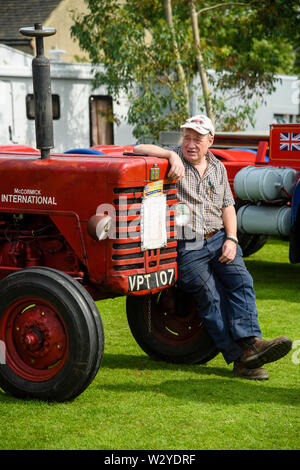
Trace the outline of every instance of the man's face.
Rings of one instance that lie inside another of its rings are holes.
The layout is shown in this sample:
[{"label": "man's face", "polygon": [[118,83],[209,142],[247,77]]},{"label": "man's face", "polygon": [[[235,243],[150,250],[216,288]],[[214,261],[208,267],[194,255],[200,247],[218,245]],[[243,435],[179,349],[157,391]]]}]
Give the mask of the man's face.
[{"label": "man's face", "polygon": [[195,165],[199,164],[206,154],[209,148],[212,144],[214,139],[210,133],[204,135],[200,134],[192,129],[185,128],[183,133],[183,137],[182,150],[184,156],[187,161],[192,164]]}]

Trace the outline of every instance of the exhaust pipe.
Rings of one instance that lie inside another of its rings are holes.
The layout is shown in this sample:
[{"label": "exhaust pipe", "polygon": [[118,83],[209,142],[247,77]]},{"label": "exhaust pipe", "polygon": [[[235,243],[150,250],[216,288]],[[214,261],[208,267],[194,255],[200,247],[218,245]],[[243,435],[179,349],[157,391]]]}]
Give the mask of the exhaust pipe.
[{"label": "exhaust pipe", "polygon": [[54,147],[53,132],[52,105],[51,83],[50,72],[50,62],[44,55],[44,45],[43,38],[49,36],[56,34],[56,28],[43,28],[41,23],[37,23],[32,27],[21,28],[19,32],[25,36],[35,37],[36,41],[36,56],[32,61],[32,67],[33,85],[35,109],[36,146],[41,152],[41,158],[44,159],[50,158],[50,149]]}]

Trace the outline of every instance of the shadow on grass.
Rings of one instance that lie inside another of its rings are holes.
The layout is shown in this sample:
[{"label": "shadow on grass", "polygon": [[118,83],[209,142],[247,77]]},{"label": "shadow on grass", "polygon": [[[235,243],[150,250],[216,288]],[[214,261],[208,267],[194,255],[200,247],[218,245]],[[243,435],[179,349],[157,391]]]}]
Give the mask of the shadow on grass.
[{"label": "shadow on grass", "polygon": [[[194,365],[178,364],[170,363],[153,359],[146,355],[115,354],[105,353],[103,359],[101,368],[116,369],[148,370],[173,370],[192,371],[196,366],[198,372],[201,373],[202,369],[205,374],[209,374],[211,368],[206,367],[208,363],[200,365]],[[224,368],[219,368],[220,375],[227,376],[226,367],[224,362]]]},{"label": "shadow on grass", "polygon": [[299,285],[300,273],[300,266],[291,264],[283,263],[277,263],[273,261],[265,261],[246,259],[245,263],[252,276],[256,278],[265,282],[270,282],[270,285],[281,286],[292,289]]},{"label": "shadow on grass", "polygon": [[21,401],[23,402],[26,400],[21,400],[12,396],[1,390],[0,391],[0,404],[10,404],[14,405],[21,402]]},{"label": "shadow on grass", "polygon": [[267,382],[252,381],[235,377],[232,371],[232,366],[219,367],[203,365],[180,365],[154,361],[146,357],[131,355],[121,355],[107,354],[102,366],[103,368],[118,369],[135,369],[137,372],[143,370],[159,370],[196,372],[200,379],[198,379],[181,376],[178,380],[166,380],[156,384],[142,383],[139,381],[128,381],[116,384],[116,383],[96,386],[100,390],[106,390],[111,392],[134,393],[138,392],[145,393],[163,394],[168,397],[200,403],[226,404],[231,405],[243,403],[264,403],[268,404],[275,403],[298,406],[300,403],[299,390],[289,387],[276,387],[272,386],[271,380]]},{"label": "shadow on grass", "polygon": [[[99,375],[99,379],[101,383],[101,370],[112,369],[111,377],[114,383],[98,384],[93,385],[99,392],[101,398],[101,391],[106,391],[118,394],[129,393],[135,393],[161,395],[171,398],[189,402],[225,405],[236,405],[244,403],[255,404],[264,403],[268,405],[273,403],[278,404],[299,407],[300,403],[299,389],[288,385],[280,387],[272,386],[272,378],[268,381],[252,381],[235,377],[232,371],[232,366],[227,366],[224,361],[224,367],[219,367],[209,363],[200,365],[188,365],[174,364],[153,360],[147,356],[137,355],[113,354],[105,353]],[[10,396],[0,389],[0,404],[7,404],[24,406],[24,402],[30,402],[31,406],[41,407],[40,400],[20,399]],[[154,376],[141,374],[145,371],[165,371],[167,374],[156,375],[155,383],[150,383]],[[130,381],[126,375],[127,370],[134,370],[137,374],[137,378]],[[114,370],[124,370],[125,378],[116,373],[118,384],[114,379]],[[180,374],[176,379],[163,380],[167,376],[171,376],[172,372]],[[198,378],[192,378],[183,372],[197,374]],[[48,406],[57,404],[49,402]]]},{"label": "shadow on grass", "polygon": [[167,380],[158,384],[151,385],[132,382],[126,382],[119,384],[114,384],[98,386],[98,390],[106,390],[112,392],[133,393],[140,392],[144,394],[147,393],[162,394],[168,397],[181,400],[185,402],[190,401],[200,403],[227,405],[237,405],[243,403],[251,403],[256,404],[263,403],[271,405],[273,403],[298,407],[300,403],[298,391],[285,388],[273,387],[269,385],[264,385],[264,382],[258,384],[253,382],[235,378],[231,381],[226,381],[216,378],[206,378],[208,379]]},{"label": "shadow on grass", "polygon": [[282,291],[290,292],[293,296],[297,295],[300,302],[299,281],[300,283],[300,266],[288,264],[265,261],[251,260],[247,260],[246,265],[254,280],[255,287],[259,288],[261,283],[263,284],[264,292],[267,292],[267,298],[270,298],[270,294],[274,298],[282,298]]}]

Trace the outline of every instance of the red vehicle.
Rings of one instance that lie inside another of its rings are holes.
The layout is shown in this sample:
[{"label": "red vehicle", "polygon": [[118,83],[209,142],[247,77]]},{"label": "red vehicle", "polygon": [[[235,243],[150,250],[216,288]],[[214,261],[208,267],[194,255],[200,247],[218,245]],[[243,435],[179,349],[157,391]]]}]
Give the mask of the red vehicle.
[{"label": "red vehicle", "polygon": [[[299,181],[300,169],[300,124],[272,124],[270,128],[270,135],[268,140],[258,142],[258,147],[255,154],[244,149],[213,149],[213,153],[222,160],[227,170],[229,179],[236,201],[239,240],[245,256],[252,254],[264,245],[270,235],[278,236],[290,240],[290,262],[295,263],[300,262],[300,246],[299,242],[300,236],[300,185]],[[237,136],[235,140],[237,145],[247,145],[246,137],[242,136],[237,143]]]},{"label": "red vehicle", "polygon": [[24,146],[0,146],[1,193],[0,205],[0,387],[14,396],[60,401],[70,400],[84,391],[100,368],[104,347],[103,327],[95,300],[127,295],[127,317],[133,336],[146,353],[157,359],[181,363],[205,362],[217,353],[213,343],[195,312],[191,303],[176,287],[176,247],[175,216],[177,200],[175,182],[167,179],[168,162],[162,159],[130,154],[131,147],[88,149],[83,153],[79,149],[63,154],[49,154],[53,144],[53,134],[50,86],[50,66],[43,54],[43,36],[53,34],[53,29],[36,24],[34,28],[22,28],[22,34],[36,37],[37,57],[33,59],[33,75],[35,102],[37,150]]},{"label": "red vehicle", "polygon": [[[100,146],[90,149],[73,149],[63,154],[50,154],[53,147],[50,75],[49,64],[43,54],[43,36],[54,34],[55,30],[35,24],[35,28],[22,28],[22,34],[36,37],[38,55],[33,61],[33,75],[36,117],[37,150],[24,146],[0,146],[1,191],[0,200],[0,387],[14,396],[60,401],[70,400],[84,391],[100,369],[104,348],[104,335],[102,322],[95,301],[127,295],[127,317],[132,334],[142,349],[152,358],[179,363],[204,363],[218,353],[195,310],[193,301],[176,287],[176,236],[175,219],[177,198],[175,182],[167,179],[168,162],[163,159],[131,154],[132,147]],[[268,144],[261,142],[256,155],[240,150],[212,150],[226,165],[232,188],[237,199],[240,240],[244,250],[255,251],[271,233],[287,236],[291,232],[291,262],[299,262],[300,200],[300,184],[298,180],[300,161],[298,146],[299,126],[272,126],[268,162],[264,160]],[[253,169],[261,173],[253,175]]]}]

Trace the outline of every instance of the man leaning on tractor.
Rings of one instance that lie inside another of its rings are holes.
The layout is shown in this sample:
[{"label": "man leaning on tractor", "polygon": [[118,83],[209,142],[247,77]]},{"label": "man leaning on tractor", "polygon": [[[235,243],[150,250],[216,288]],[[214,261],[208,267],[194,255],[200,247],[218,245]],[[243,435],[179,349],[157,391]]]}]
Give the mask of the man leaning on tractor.
[{"label": "man leaning on tractor", "polygon": [[170,164],[168,178],[177,179],[178,201],[187,205],[191,214],[191,221],[188,239],[183,235],[178,242],[178,284],[186,292],[192,295],[196,302],[197,310],[217,348],[222,354],[227,364],[233,363],[233,372],[239,377],[256,380],[268,380],[268,372],[261,367],[267,363],[276,361],[286,355],[292,347],[292,342],[289,338],[282,336],[270,341],[263,340],[259,324],[252,278],[245,265],[237,237],[237,222],[233,196],[229,184],[225,167],[209,150],[213,143],[215,130],[211,120],[206,115],[198,115],[188,119],[183,125],[182,145],[171,148],[164,148],[155,145],[143,144],[135,146],[134,151],[168,159]]}]

